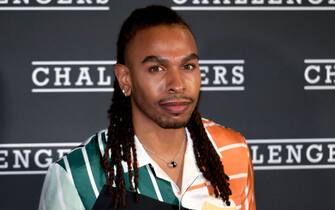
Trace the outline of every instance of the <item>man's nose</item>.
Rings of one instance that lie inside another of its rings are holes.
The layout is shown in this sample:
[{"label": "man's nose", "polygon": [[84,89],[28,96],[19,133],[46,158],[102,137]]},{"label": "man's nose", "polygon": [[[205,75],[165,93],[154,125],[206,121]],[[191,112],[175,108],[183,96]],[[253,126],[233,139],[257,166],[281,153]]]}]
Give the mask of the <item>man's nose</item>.
[{"label": "man's nose", "polygon": [[185,89],[185,79],[181,70],[177,68],[173,68],[168,70],[167,80],[168,86],[168,91],[171,93],[179,93],[184,91]]}]

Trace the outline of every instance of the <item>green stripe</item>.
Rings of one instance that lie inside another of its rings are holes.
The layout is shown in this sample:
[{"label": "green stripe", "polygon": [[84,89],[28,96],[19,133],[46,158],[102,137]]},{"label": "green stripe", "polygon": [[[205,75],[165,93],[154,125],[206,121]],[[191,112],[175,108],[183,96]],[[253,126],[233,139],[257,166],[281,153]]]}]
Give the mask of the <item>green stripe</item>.
[{"label": "green stripe", "polygon": [[139,168],[139,175],[138,179],[139,187],[140,194],[142,194],[152,198],[158,200],[158,198],[157,196],[148,171],[146,167],[147,166],[144,166]]},{"label": "green stripe", "polygon": [[93,176],[99,192],[101,191],[103,186],[106,182],[105,174],[102,165],[101,167],[102,161],[102,159],[99,147],[98,140],[97,136],[94,136],[89,143],[85,146],[92,171]]},{"label": "green stripe", "polygon": [[73,151],[72,151],[70,155],[68,155],[68,159],[72,174],[75,185],[83,203],[86,209],[91,209],[93,206],[95,202],[96,198],[93,190],[91,186],[89,178],[83,157],[82,155],[81,148],[79,148]]},{"label": "green stripe", "polygon": [[[62,168],[63,166],[63,168],[66,172],[66,169],[65,162],[63,157],[60,158],[62,159],[57,160],[56,163],[58,163]],[[82,144],[78,146],[77,146],[70,151],[69,153],[64,155],[65,156],[69,157],[71,155],[72,151],[79,149],[83,146]]]},{"label": "green stripe", "polygon": [[63,159],[63,158],[57,161],[57,163],[66,171],[65,163]]},{"label": "green stripe", "polygon": [[177,205],[179,204],[179,200],[178,199],[175,195],[173,191],[173,190],[172,186],[170,182],[156,177],[156,181],[163,199],[164,201],[165,202],[170,204]]}]

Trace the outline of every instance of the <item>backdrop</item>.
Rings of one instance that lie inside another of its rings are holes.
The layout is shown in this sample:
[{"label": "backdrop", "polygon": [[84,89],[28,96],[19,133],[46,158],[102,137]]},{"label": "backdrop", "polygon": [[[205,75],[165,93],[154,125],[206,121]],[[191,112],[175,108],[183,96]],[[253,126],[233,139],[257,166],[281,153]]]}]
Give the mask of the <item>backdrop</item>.
[{"label": "backdrop", "polygon": [[258,210],[335,210],[335,108],[335,44],[334,40],[335,0],[158,0],[154,1],[96,0],[0,0],[0,177],[0,209],[37,209],[42,184],[48,165],[96,132],[108,126],[107,111],[112,93],[112,68],[115,58],[116,39],[121,23],[133,9],[154,3],[166,5],[178,11],[191,24],[200,49],[202,81],[202,89],[200,109],[204,116],[244,134],[248,141],[255,169],[256,197]]}]

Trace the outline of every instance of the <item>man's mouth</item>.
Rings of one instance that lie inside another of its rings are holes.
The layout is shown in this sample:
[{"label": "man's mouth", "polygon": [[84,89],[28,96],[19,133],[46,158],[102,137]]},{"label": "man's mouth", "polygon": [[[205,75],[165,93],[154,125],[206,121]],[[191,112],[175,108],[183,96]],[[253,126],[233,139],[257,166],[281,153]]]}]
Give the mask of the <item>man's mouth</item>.
[{"label": "man's mouth", "polygon": [[192,104],[192,100],[187,98],[176,98],[172,99],[169,99],[160,101],[159,104],[162,108],[172,114],[180,114],[186,111],[191,104]]}]

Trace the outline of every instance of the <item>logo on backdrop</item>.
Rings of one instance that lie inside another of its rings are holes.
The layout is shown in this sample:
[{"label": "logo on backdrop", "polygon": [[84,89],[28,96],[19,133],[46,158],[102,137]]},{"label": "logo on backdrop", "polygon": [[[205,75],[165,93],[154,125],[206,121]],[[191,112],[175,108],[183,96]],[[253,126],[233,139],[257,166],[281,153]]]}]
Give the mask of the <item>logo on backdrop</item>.
[{"label": "logo on backdrop", "polygon": [[335,59],[306,59],[304,60],[305,66],[304,74],[305,84],[304,89],[307,90],[335,90]]},{"label": "logo on backdrop", "polygon": [[33,61],[32,64],[33,69],[31,76],[33,87],[31,91],[34,93],[67,92],[108,92],[113,91],[112,85],[113,65],[117,62],[113,61]]},{"label": "logo on backdrop", "polygon": [[[109,92],[113,91],[112,85],[113,83],[113,65],[117,62],[113,60],[107,60],[103,61],[33,61],[31,77],[33,88],[30,90],[34,93],[70,92]],[[245,79],[244,74],[244,60],[199,60],[200,66],[202,84],[201,91],[244,91],[245,89],[244,83]]]},{"label": "logo on backdrop", "polygon": [[0,0],[0,10],[14,11],[41,10],[57,10],[61,11],[68,10],[85,11],[89,10],[94,11],[105,11],[110,9],[108,5],[109,0]]},{"label": "logo on backdrop", "polygon": [[243,60],[199,60],[201,75],[202,80],[201,83],[202,85],[201,90],[204,91],[244,91],[245,89],[244,84],[245,80],[244,73],[244,69],[245,61]]},{"label": "logo on backdrop", "polygon": [[335,139],[261,139],[257,140],[248,140],[248,142],[255,170],[277,170],[300,169],[335,169]]},{"label": "logo on backdrop", "polygon": [[220,10],[233,11],[242,11],[240,10],[249,11],[311,11],[324,11],[335,10],[335,0],[305,0],[307,1],[299,0],[172,0],[173,5],[171,8],[175,10],[201,11],[216,11]]},{"label": "logo on backdrop", "polygon": [[[255,170],[291,170],[314,169],[335,169],[335,138],[329,139],[269,139],[247,140]],[[65,154],[69,152],[73,148],[81,144],[78,142],[72,143],[36,143],[0,144],[0,175],[24,175],[45,174],[50,164],[56,161]]]},{"label": "logo on backdrop", "polygon": [[65,154],[66,154],[74,147],[79,145],[81,143],[26,143],[24,144],[0,144],[0,175],[13,175],[36,174],[44,174],[51,163],[57,160]]}]

